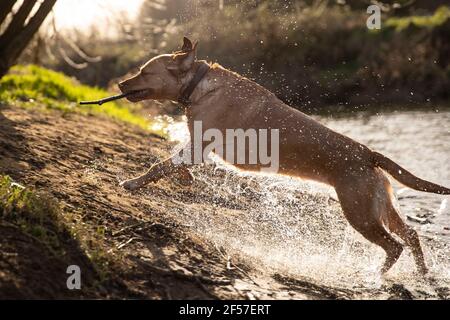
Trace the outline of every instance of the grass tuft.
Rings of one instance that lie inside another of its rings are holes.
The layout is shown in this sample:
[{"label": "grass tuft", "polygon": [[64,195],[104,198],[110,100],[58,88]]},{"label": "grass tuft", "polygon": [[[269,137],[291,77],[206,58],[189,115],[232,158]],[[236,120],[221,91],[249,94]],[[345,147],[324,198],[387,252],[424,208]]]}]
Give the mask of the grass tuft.
[{"label": "grass tuft", "polygon": [[13,182],[9,176],[4,176],[0,175],[0,223],[6,223],[19,229],[24,233],[38,241],[45,246],[56,256],[65,260],[72,239],[76,240],[86,256],[88,257],[95,268],[102,281],[107,279],[109,274],[109,265],[112,263],[111,258],[115,255],[106,253],[104,242],[104,231],[102,226],[94,226],[96,232],[83,222],[83,213],[77,211],[71,212],[63,209],[59,203],[50,195],[43,193],[31,188],[25,187]]},{"label": "grass tuft", "polygon": [[[125,102],[112,102],[99,106],[92,105],[84,106],[78,105],[78,102],[84,100],[97,100],[112,94],[99,88],[83,85],[73,79],[68,77],[61,73],[50,70],[34,65],[21,66],[19,65],[12,68],[9,74],[0,79],[0,102],[15,105],[26,107],[37,107],[47,109],[54,109],[66,112],[75,112],[87,115],[104,115],[110,118],[135,125],[147,130],[151,130],[151,122],[133,112],[137,107]],[[155,133],[161,135],[160,131]]]},{"label": "grass tuft", "polygon": [[51,197],[37,193],[30,189],[21,186],[15,183],[7,176],[0,176],[0,218],[17,226],[25,233],[36,238],[41,242],[48,246],[54,252],[58,252],[62,249],[57,235],[62,231],[63,224],[60,219],[61,215],[59,214],[61,210],[57,203]]},{"label": "grass tuft", "polygon": [[411,26],[414,26],[420,28],[432,28],[437,27],[443,25],[446,21],[450,19],[450,7],[446,6],[441,6],[435,11],[433,15],[423,16],[412,16],[396,18],[389,18],[386,22],[386,26],[395,28],[398,31],[402,31],[406,29]]}]

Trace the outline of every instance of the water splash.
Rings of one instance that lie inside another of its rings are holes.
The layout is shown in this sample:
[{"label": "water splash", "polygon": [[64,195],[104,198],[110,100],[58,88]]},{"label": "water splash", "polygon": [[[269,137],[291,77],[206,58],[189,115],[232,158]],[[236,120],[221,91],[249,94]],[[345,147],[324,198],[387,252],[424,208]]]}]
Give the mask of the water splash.
[{"label": "water splash", "polygon": [[[197,167],[192,169],[198,188],[193,202],[185,205],[185,210],[179,214],[180,221],[189,226],[201,236],[226,250],[228,254],[237,255],[262,272],[283,272],[291,275],[311,278],[323,284],[365,292],[367,290],[380,290],[387,282],[378,272],[385,256],[383,250],[367,241],[348,224],[341,211],[334,190],[330,187],[314,182],[308,182],[284,176],[254,174],[240,171],[214,156],[214,165]],[[435,287],[450,287],[449,251],[446,242],[438,235],[432,235],[419,229],[432,276],[435,280],[433,287],[415,273],[415,265],[408,249],[388,274],[389,281],[402,283],[435,296]],[[173,122],[168,127],[168,133],[172,140],[186,142],[188,138],[187,128],[185,122]],[[446,202],[442,202],[439,211],[446,209]]]}]

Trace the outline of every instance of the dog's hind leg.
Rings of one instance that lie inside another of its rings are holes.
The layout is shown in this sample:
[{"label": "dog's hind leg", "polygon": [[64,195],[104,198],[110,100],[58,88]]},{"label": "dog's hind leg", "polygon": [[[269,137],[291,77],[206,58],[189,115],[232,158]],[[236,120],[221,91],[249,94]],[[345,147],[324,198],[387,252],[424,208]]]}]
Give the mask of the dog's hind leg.
[{"label": "dog's hind leg", "polygon": [[368,240],[384,249],[386,253],[386,258],[384,264],[381,269],[382,274],[387,272],[399,258],[403,250],[403,246],[396,240],[392,236],[384,227],[382,222],[382,218],[385,214],[386,206],[385,204],[387,193],[383,186],[383,182],[378,175],[373,169],[368,169],[365,173],[359,172],[356,174],[347,176],[336,186],[336,191],[344,214],[351,226]]},{"label": "dog's hind leg", "polygon": [[425,274],[428,272],[425,261],[418,234],[414,229],[406,224],[401,217],[393,202],[392,188],[389,180],[382,171],[377,171],[383,183],[387,194],[386,205],[386,214],[382,218],[382,220],[388,229],[399,237],[411,250],[413,254],[417,268],[420,273]]},{"label": "dog's hind leg", "polygon": [[391,202],[387,212],[387,226],[390,231],[398,235],[412,251],[418,271],[423,275],[428,272],[418,234],[414,229],[406,224],[400,216],[398,211]]}]

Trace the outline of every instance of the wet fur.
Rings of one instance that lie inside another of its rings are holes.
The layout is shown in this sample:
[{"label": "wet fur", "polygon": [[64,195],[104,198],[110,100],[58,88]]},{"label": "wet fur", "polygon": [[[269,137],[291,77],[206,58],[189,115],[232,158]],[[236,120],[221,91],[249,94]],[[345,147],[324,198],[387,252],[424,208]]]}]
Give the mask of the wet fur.
[{"label": "wet fur", "polygon": [[[335,188],[344,214],[351,225],[369,241],[383,248],[386,253],[386,259],[381,269],[383,273],[388,271],[397,260],[402,252],[404,244],[412,250],[418,270],[424,274],[427,270],[419,238],[415,230],[408,226],[400,216],[392,201],[392,188],[383,170],[385,170],[405,185],[418,190],[443,194],[450,194],[449,189],[418,178],[379,153],[374,152],[365,146],[324,126],[301,112],[286,105],[273,94],[254,82],[215,64],[191,95],[192,104],[186,111],[189,129],[192,137],[193,121],[202,121],[204,130],[215,128],[225,133],[225,129],[261,129],[280,128],[280,174],[313,180],[328,184]],[[176,100],[181,91],[192,78],[200,64],[207,62],[195,60],[196,47],[185,37],[182,51],[172,55],[163,55],[152,59],[143,67],[138,75],[123,82],[119,85],[122,92],[149,89],[149,96],[138,99],[161,99]],[[134,190],[171,174],[185,184],[192,183],[192,177],[186,165],[174,165],[170,158],[150,168],[143,176],[122,182],[122,186],[130,190]],[[240,169],[259,172],[261,165],[238,165]],[[393,233],[401,240],[403,244],[394,238]]]}]

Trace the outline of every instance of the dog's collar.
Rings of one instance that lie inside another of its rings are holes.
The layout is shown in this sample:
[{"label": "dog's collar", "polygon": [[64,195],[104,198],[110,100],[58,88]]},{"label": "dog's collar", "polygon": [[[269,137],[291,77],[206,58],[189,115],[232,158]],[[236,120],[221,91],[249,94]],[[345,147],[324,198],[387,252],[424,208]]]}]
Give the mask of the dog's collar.
[{"label": "dog's collar", "polygon": [[185,107],[187,107],[191,104],[190,97],[195,89],[199,83],[204,77],[208,71],[209,71],[210,67],[207,63],[202,63],[198,69],[197,70],[194,76],[185,89],[183,89],[177,101],[182,105]]}]

